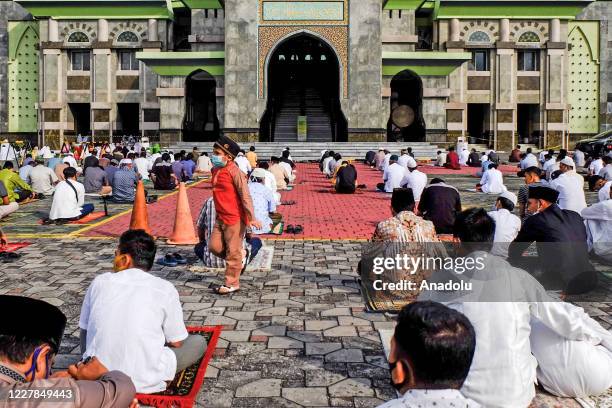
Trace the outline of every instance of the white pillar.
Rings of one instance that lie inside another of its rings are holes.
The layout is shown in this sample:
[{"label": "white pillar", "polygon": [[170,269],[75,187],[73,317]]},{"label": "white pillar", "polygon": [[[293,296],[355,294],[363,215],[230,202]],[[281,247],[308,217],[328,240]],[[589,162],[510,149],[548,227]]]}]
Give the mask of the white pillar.
[{"label": "white pillar", "polygon": [[553,19],[551,19],[550,24],[550,41],[553,42],[559,42],[561,41],[560,36],[560,20],[557,18]]},{"label": "white pillar", "polygon": [[504,18],[500,20],[500,41],[503,42],[509,42],[510,40],[510,28],[509,19]]},{"label": "white pillar", "polygon": [[59,40],[58,21],[51,18],[49,18],[48,23],[48,40],[51,42],[58,42]]},{"label": "white pillar", "polygon": [[158,41],[158,24],[156,19],[149,19],[148,22],[148,40],[151,41]]},{"label": "white pillar", "polygon": [[109,41],[108,40],[109,36],[108,25],[108,21],[105,19],[98,19],[98,33],[97,37],[98,41],[103,42]]},{"label": "white pillar", "polygon": [[459,19],[455,18],[452,18],[450,22],[450,39],[452,42],[456,42],[460,40],[460,36]]}]

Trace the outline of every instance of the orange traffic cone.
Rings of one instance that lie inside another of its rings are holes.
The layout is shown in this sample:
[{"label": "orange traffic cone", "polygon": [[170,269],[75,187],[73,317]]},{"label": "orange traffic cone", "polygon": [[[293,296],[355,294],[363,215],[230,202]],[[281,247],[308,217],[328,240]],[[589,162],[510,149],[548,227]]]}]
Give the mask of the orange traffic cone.
[{"label": "orange traffic cone", "polygon": [[148,221],[148,214],[146,206],[146,201],[144,185],[142,180],[140,180],[137,185],[135,199],[132,213],[130,223],[130,230],[141,229],[151,235],[151,232]]},{"label": "orange traffic cone", "polygon": [[190,209],[185,183],[181,181],[179,188],[176,213],[173,233],[168,242],[169,244],[178,245],[193,245],[198,244],[199,240],[196,234]]}]

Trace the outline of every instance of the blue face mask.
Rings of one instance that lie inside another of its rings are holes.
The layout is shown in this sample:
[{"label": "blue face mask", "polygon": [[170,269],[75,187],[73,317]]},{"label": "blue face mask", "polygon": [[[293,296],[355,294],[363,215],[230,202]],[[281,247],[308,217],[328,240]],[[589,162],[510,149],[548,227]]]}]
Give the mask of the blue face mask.
[{"label": "blue face mask", "polygon": [[212,155],[211,160],[212,165],[215,167],[225,167],[226,163],[222,157],[217,155]]}]

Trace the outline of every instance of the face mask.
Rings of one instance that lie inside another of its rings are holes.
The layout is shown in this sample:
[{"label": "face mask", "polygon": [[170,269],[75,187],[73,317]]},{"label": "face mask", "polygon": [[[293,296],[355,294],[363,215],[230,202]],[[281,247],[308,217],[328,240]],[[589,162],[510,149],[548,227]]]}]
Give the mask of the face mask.
[{"label": "face mask", "polygon": [[224,160],[221,156],[216,155],[212,155],[211,160],[212,165],[215,167],[225,167],[226,164]]}]

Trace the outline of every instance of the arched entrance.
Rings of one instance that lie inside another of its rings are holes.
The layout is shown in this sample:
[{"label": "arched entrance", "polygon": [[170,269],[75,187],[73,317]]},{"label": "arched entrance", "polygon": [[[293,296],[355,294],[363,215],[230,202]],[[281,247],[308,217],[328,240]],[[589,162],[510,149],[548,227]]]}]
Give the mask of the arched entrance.
[{"label": "arched entrance", "polygon": [[219,123],[216,110],[216,81],[209,73],[198,69],[187,77],[185,85],[185,113],[182,130],[183,136],[183,141],[193,142],[214,141],[218,138],[219,132]]},{"label": "arched entrance", "polygon": [[281,142],[303,140],[298,138],[298,120],[300,120],[300,135],[306,134],[306,141],[347,141],[347,123],[340,106],[340,65],[334,50],[324,42],[310,34],[298,34],[287,39],[278,46],[268,61],[267,100],[266,110],[260,123],[260,140]]},{"label": "arched entrance", "polygon": [[423,86],[420,76],[409,70],[405,70],[395,75],[391,82],[391,95],[390,102],[391,111],[387,127],[388,141],[402,141],[421,142],[426,140],[426,127],[422,111]]}]

